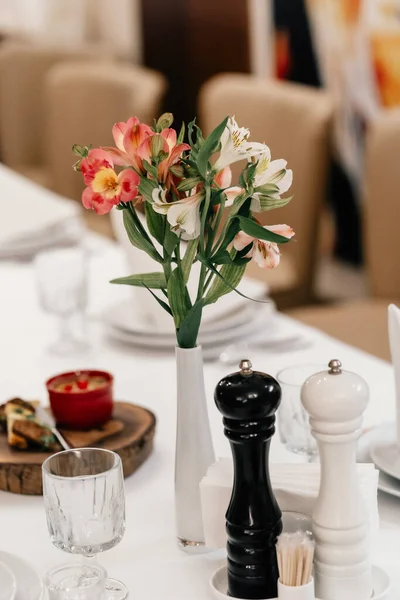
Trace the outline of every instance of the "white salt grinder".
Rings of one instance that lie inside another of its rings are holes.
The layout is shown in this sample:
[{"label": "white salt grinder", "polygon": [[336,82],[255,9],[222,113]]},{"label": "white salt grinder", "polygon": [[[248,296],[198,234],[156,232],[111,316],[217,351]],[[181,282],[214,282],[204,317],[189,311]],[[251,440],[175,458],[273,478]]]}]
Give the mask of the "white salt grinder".
[{"label": "white salt grinder", "polygon": [[301,395],[303,405],[310,417],[311,430],[318,444],[321,467],[321,476],[319,493],[313,514],[313,531],[316,545],[314,567],[315,596],[322,600],[369,600],[372,595],[372,585],[369,537],[369,519],[359,488],[356,464],[356,444],[361,433],[362,415],[368,403],[369,392],[366,382],[356,374],[342,370],[340,360],[330,360],[329,370],[318,373],[310,377],[303,385]]}]

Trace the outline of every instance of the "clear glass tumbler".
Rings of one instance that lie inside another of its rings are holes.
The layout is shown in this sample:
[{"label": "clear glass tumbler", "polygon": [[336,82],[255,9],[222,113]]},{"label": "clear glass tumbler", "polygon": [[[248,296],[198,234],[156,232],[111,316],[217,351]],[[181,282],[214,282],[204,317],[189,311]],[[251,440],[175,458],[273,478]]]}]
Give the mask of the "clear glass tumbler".
[{"label": "clear glass tumbler", "polygon": [[77,574],[77,567],[74,565],[64,565],[53,568],[46,574],[46,587],[48,591],[49,600],[104,600],[106,577],[106,571],[99,565],[82,565],[79,569],[79,574]]},{"label": "clear glass tumbler", "polygon": [[83,317],[87,304],[87,251],[83,248],[78,246],[73,247],[59,248],[44,251],[38,254],[35,259],[35,268],[40,304],[44,310],[57,316],[59,320],[59,336],[49,349],[53,353],[64,355],[86,351],[89,345],[83,331],[74,331],[74,322],[79,322],[83,330]]},{"label": "clear glass tumbler", "polygon": [[282,390],[282,399],[277,414],[278,428],[281,441],[289,451],[306,456],[309,462],[313,461],[317,455],[317,444],[311,433],[308,414],[302,406],[300,394],[303,383],[312,375],[327,369],[323,365],[313,364],[306,364],[289,367],[284,369],[277,374],[277,379],[281,386]]},{"label": "clear glass tumbler", "polygon": [[[121,460],[117,454],[108,450],[92,448],[85,448],[60,452],[46,459],[43,464],[43,491],[48,527],[52,543],[58,548],[72,554],[78,554],[90,559],[90,565],[98,553],[111,549],[121,541],[125,531],[125,505],[124,484]],[[122,600],[127,597],[128,591],[123,583],[107,578],[105,600]],[[79,566],[76,573],[79,577]]]}]

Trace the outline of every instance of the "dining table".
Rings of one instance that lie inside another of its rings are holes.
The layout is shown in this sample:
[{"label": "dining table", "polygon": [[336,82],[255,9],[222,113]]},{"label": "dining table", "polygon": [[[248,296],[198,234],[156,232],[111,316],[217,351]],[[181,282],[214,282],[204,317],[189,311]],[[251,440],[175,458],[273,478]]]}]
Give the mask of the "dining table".
[{"label": "dining table", "polygon": [[[126,532],[120,544],[98,557],[111,576],[122,580],[130,589],[130,597],[140,600],[203,600],[212,597],[208,579],[225,558],[223,549],[192,555],[180,550],[176,540],[174,505],[174,474],[176,411],[176,393],[174,348],[169,352],[154,352],[114,341],[108,335],[103,323],[108,312],[123,299],[131,298],[129,288],[109,284],[110,279],[127,274],[124,253],[117,243],[83,229],[81,242],[88,249],[88,302],[86,336],[91,347],[84,354],[64,357],[49,353],[47,349],[56,332],[55,317],[41,310],[36,287],[34,261],[0,260],[0,366],[0,404],[13,397],[40,400],[45,406],[48,402],[45,381],[51,376],[60,372],[87,368],[111,371],[115,379],[114,399],[144,406],[154,412],[158,421],[153,452],[141,467],[126,480]],[[339,359],[345,369],[356,372],[367,381],[370,392],[370,401],[365,414],[363,427],[367,428],[395,420],[395,392],[393,370],[390,364],[277,312],[272,316],[275,328],[291,335],[303,336],[309,342],[304,346],[275,352],[273,345],[254,349],[250,357],[255,369],[274,375],[284,367],[306,363],[328,364],[331,359]],[[76,559],[52,546],[48,532],[43,497],[20,495],[0,491],[0,549],[27,559],[43,575],[53,566]],[[392,600],[400,597],[399,543],[400,539],[400,500],[379,492],[380,533],[373,549],[373,562],[386,570],[392,579]],[[213,392],[220,379],[237,368],[216,360],[204,362],[204,370],[209,416],[216,457],[230,456],[229,444],[224,436],[221,416],[214,404]],[[286,451],[276,432],[272,440],[270,460],[274,462],[300,462],[302,458]]]}]

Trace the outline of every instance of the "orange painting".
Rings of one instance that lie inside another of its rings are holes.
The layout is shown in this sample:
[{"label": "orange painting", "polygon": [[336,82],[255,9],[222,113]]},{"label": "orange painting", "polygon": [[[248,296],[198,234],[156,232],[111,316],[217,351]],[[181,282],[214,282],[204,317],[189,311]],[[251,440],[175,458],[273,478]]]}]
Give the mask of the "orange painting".
[{"label": "orange painting", "polygon": [[400,105],[400,33],[392,33],[386,32],[380,34],[376,33],[371,36],[371,45],[374,68],[376,75],[381,101],[384,107],[392,107]]},{"label": "orange painting", "polygon": [[340,13],[341,18],[344,24],[351,27],[357,24],[359,18],[362,2],[362,0],[339,0],[338,6]]}]

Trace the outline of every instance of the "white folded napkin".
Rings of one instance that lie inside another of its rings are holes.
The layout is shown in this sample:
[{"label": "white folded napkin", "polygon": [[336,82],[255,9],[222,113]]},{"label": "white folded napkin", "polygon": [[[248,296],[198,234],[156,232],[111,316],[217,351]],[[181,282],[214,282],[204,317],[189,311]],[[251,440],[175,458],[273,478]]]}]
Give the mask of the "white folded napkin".
[{"label": "white folded napkin", "polygon": [[[158,265],[144,252],[132,246],[128,238],[123,224],[121,211],[113,210],[111,214],[111,221],[115,235],[124,250],[129,271],[121,276],[133,274],[161,271]],[[155,324],[161,329],[174,331],[172,321],[169,315],[158,306],[156,302],[150,302],[148,290],[135,287],[132,291],[136,300],[135,309],[142,312],[142,318]],[[220,298],[218,302],[204,307],[202,321],[217,321],[219,317],[238,310],[248,300],[233,292]],[[244,278],[238,288],[242,293],[251,298],[258,299],[265,298],[267,293],[267,284],[262,282]],[[201,264],[197,263],[193,265],[187,288],[192,298],[196,296]],[[138,213],[143,223],[145,217]],[[157,250],[162,249],[155,243]]]},{"label": "white folded napkin", "polygon": [[0,191],[2,198],[2,215],[0,221],[0,258],[27,258],[44,248],[76,241],[82,232],[81,209],[78,203],[61,197],[29,180],[4,166],[0,164]]},{"label": "white folded napkin", "polygon": [[400,448],[399,439],[400,441],[400,309],[392,303],[388,308],[388,321],[389,337],[392,361],[394,372],[395,380],[396,398],[395,409],[397,429],[397,436],[399,448]]},{"label": "white folded napkin", "polygon": [[[202,512],[206,545],[211,548],[221,548],[226,545],[225,514],[228,507],[232,491],[233,473],[233,463],[231,458],[221,458],[210,466],[200,485]],[[320,465],[316,463],[306,464],[276,463],[270,465],[271,482],[278,503],[282,511],[291,511],[305,514],[311,517],[318,494],[320,477]],[[373,464],[358,464],[359,485],[370,517],[371,539],[375,536],[379,528],[379,522],[377,498],[378,473]]]}]

